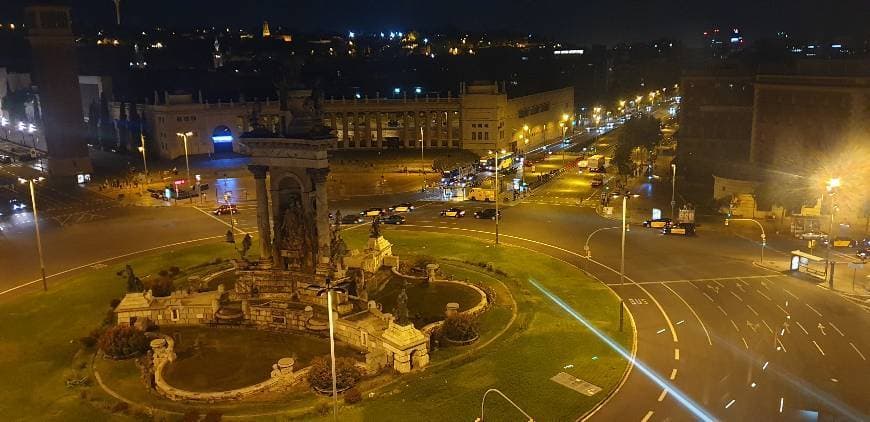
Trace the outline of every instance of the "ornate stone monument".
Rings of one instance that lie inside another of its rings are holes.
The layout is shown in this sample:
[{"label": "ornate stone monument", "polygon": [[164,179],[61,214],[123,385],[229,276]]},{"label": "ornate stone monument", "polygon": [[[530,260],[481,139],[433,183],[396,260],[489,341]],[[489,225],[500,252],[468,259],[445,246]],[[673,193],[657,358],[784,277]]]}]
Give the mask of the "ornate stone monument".
[{"label": "ornate stone monument", "polygon": [[282,92],[282,133],[273,133],[260,126],[256,117],[252,118],[253,131],[241,135],[240,140],[251,156],[249,168],[255,179],[257,203],[257,215],[261,256],[260,268],[289,272],[295,279],[304,278],[311,282],[321,282],[329,273],[334,256],[330,251],[333,241],[329,223],[326,182],[329,171],[327,148],[334,139],[317,117],[319,100],[308,91]]}]

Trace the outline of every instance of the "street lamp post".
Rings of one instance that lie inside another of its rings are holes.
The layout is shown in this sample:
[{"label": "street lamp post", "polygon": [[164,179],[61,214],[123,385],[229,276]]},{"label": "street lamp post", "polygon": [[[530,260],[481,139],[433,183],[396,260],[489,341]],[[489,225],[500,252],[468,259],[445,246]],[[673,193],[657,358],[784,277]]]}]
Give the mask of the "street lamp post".
[{"label": "street lamp post", "polygon": [[764,228],[762,224],[756,220],[752,219],[740,218],[729,218],[725,220],[725,225],[728,226],[730,221],[750,221],[758,225],[761,230],[761,241],[762,239],[761,246],[761,264],[765,263],[764,262],[764,251],[766,244],[766,236]]},{"label": "street lamp post", "polygon": [[193,136],[193,132],[189,131],[188,132],[180,133],[180,132],[175,135],[183,137],[184,150],[185,154],[186,174],[186,180],[189,184],[190,180],[190,173],[188,153],[188,137]]},{"label": "street lamp post", "polygon": [[[826,262],[826,278],[828,278],[829,286],[833,291],[833,264],[830,259],[831,247],[833,242],[836,237],[835,232],[835,215],[837,208],[834,200],[836,191],[836,189],[840,187],[841,183],[839,178],[830,178],[826,186],[826,189],[831,199],[831,216],[828,241],[825,260]],[[820,205],[820,213],[821,211],[821,203]]]},{"label": "street lamp post", "polygon": [[33,212],[33,218],[36,236],[37,246],[42,282],[44,291],[47,291],[47,286],[43,253],[39,224],[36,200],[35,195],[35,183],[42,181],[44,177],[39,177],[34,179],[29,179],[19,178],[19,182],[23,184],[28,182]]},{"label": "street lamp post", "polygon": [[[317,296],[322,296],[325,292],[327,295],[327,300],[330,341],[330,349],[332,384],[333,406],[333,420],[337,420],[337,407],[338,403],[337,388],[336,363],[335,351],[334,330],[333,302],[332,295],[333,292],[345,293],[344,288],[334,287],[331,277],[326,277],[325,282],[326,286],[317,292]],[[336,280],[338,281],[342,281],[346,279]]]},{"label": "street lamp post", "polygon": [[[625,252],[625,235],[627,231],[627,200],[632,197],[638,197],[639,195],[635,194],[631,194],[627,191],[622,194],[618,194],[613,196],[622,196],[623,199],[622,204],[622,221],[621,230],[622,228],[621,245],[620,272],[620,288],[624,283]],[[624,294],[620,294],[619,327],[620,332],[623,331],[624,317],[624,300],[623,298]]]},{"label": "street lamp post", "polygon": [[147,166],[146,151],[144,134],[140,132],[140,145],[138,148],[142,155],[144,172],[146,179],[146,183],[147,181],[148,171]]},{"label": "street lamp post", "polygon": [[420,143],[421,147],[420,151],[421,155],[421,171],[423,174],[423,178],[421,191],[425,191],[425,184],[426,174],[425,170],[424,147],[424,133],[422,125],[420,128]]},{"label": "street lamp post", "polygon": [[673,163],[671,164],[672,170],[672,196],[670,204],[671,206],[671,219],[675,218],[674,214],[675,210],[674,210],[676,202],[675,201],[675,192],[676,170],[676,165],[677,164]]},{"label": "street lamp post", "polygon": [[495,152],[495,185],[494,189],[495,197],[495,243],[499,245],[499,223],[500,219],[499,213],[500,191],[499,176],[498,178],[499,170],[499,155],[506,152],[503,148],[500,152],[498,151]]}]

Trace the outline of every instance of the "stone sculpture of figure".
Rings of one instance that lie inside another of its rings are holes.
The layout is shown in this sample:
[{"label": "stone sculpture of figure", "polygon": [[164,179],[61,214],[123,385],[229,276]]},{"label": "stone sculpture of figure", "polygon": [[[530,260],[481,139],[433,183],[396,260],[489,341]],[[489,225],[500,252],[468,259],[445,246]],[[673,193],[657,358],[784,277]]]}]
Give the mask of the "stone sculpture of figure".
[{"label": "stone sculpture of figure", "polygon": [[289,260],[288,264],[291,268],[300,269],[313,269],[315,265],[316,247],[315,234],[309,224],[306,224],[305,212],[302,208],[300,199],[297,197],[292,199],[288,207],[285,209],[282,220],[276,235],[275,243],[280,250],[288,251]]},{"label": "stone sculpture of figure", "polygon": [[372,222],[372,223],[370,231],[370,237],[376,239],[380,237],[380,219],[376,217],[375,217]]},{"label": "stone sculpture of figure", "polygon": [[144,290],[144,286],[141,280],[137,277],[135,275],[131,266],[128,264],[125,268],[124,272],[127,279],[127,292],[141,292]]},{"label": "stone sculpture of figure", "polygon": [[407,304],[408,297],[406,291],[406,283],[402,289],[397,298],[396,308],[394,311],[395,320],[396,324],[404,326],[409,324],[410,322],[409,312]]},{"label": "stone sculpture of figure", "polygon": [[342,268],[342,260],[348,250],[347,246],[340,233],[341,225],[341,214],[339,210],[334,217],[334,222],[331,229],[330,244],[330,250],[331,254],[330,259],[334,269],[338,270]]},{"label": "stone sculpture of figure", "polygon": [[241,255],[243,259],[247,253],[250,249],[252,245],[252,238],[249,234],[245,234],[242,243]]}]

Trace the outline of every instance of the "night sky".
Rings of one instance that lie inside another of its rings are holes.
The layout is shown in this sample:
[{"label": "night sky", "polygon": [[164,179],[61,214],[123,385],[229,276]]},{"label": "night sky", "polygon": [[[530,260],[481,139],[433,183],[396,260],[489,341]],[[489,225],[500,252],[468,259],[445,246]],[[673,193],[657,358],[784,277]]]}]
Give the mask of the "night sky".
[{"label": "night sky", "polygon": [[[648,40],[660,37],[672,37],[694,44],[700,42],[701,32],[715,25],[724,28],[739,27],[750,41],[784,31],[794,35],[816,37],[838,37],[868,34],[867,23],[870,19],[870,0],[743,0],[721,1],[686,0],[525,0],[509,1],[487,0],[434,0],[430,1],[338,0],[279,1],[249,0],[122,0],[122,19],[133,24],[192,26],[254,26],[266,18],[273,26],[285,25],[293,31],[319,32],[324,31],[406,31],[410,29],[441,30],[454,28],[464,31],[485,31],[505,29],[531,33],[579,43],[614,43],[619,41]],[[78,23],[94,25],[109,24],[113,19],[113,4],[111,0],[71,0]],[[27,0],[2,0],[0,4],[0,22],[20,19],[20,11]]]}]

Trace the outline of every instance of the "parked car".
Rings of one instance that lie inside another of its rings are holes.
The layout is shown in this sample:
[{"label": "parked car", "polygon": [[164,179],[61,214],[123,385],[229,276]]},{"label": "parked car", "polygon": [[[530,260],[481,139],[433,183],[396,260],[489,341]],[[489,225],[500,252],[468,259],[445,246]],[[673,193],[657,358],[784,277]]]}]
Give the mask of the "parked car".
[{"label": "parked car", "polygon": [[380,221],[385,224],[389,224],[400,225],[405,223],[405,217],[397,214],[393,214],[385,217],[380,217]]},{"label": "parked car", "polygon": [[856,255],[863,260],[870,258],[870,247],[862,247],[857,250]]},{"label": "parked car", "polygon": [[807,231],[809,232],[804,232],[798,235],[798,238],[802,240],[824,240],[828,238],[827,234],[821,232]]},{"label": "parked car", "polygon": [[647,220],[643,222],[643,226],[649,228],[662,228],[666,226],[673,221],[669,218],[659,218],[655,219]]},{"label": "parked car", "polygon": [[372,207],[364,210],[360,212],[360,215],[363,216],[374,217],[378,217],[382,215],[385,211],[384,209],[376,207]]},{"label": "parked car", "polygon": [[13,162],[13,158],[11,156],[3,154],[0,154],[0,164],[10,164]]},{"label": "parked car", "polygon": [[12,212],[20,211],[25,209],[27,208],[27,204],[23,203],[23,202],[16,198],[14,198],[9,200],[9,206]]},{"label": "parked car", "polygon": [[464,216],[466,212],[462,209],[457,207],[453,207],[441,211],[440,214],[443,217],[447,217],[460,218]]},{"label": "parked car", "polygon": [[474,212],[474,217],[478,219],[490,219],[495,220],[497,214],[500,220],[501,218],[501,211],[497,211],[493,208],[488,208],[481,211]]},{"label": "parked car", "polygon": [[395,205],[394,205],[389,208],[390,211],[395,212],[401,213],[402,212],[409,212],[413,211],[415,208],[414,204],[408,203],[403,203]]},{"label": "parked car", "polygon": [[237,214],[238,212],[237,206],[234,204],[223,204],[225,205],[221,205],[212,212],[216,215]]},{"label": "parked car", "polygon": [[599,187],[603,185],[604,183],[604,179],[601,175],[597,175],[592,179],[591,184],[592,187]]},{"label": "parked car", "polygon": [[665,234],[678,235],[689,236],[695,234],[695,225],[692,223],[677,223],[675,224],[671,223],[666,225],[662,229],[662,233]]},{"label": "parked car", "polygon": [[364,222],[365,221],[363,217],[359,215],[349,214],[350,215],[346,215],[342,216],[341,220],[341,224],[359,224]]},{"label": "parked car", "polygon": [[841,247],[845,248],[849,247],[853,247],[857,244],[856,243],[853,239],[844,237],[835,237],[832,243],[833,248],[834,247]]}]

